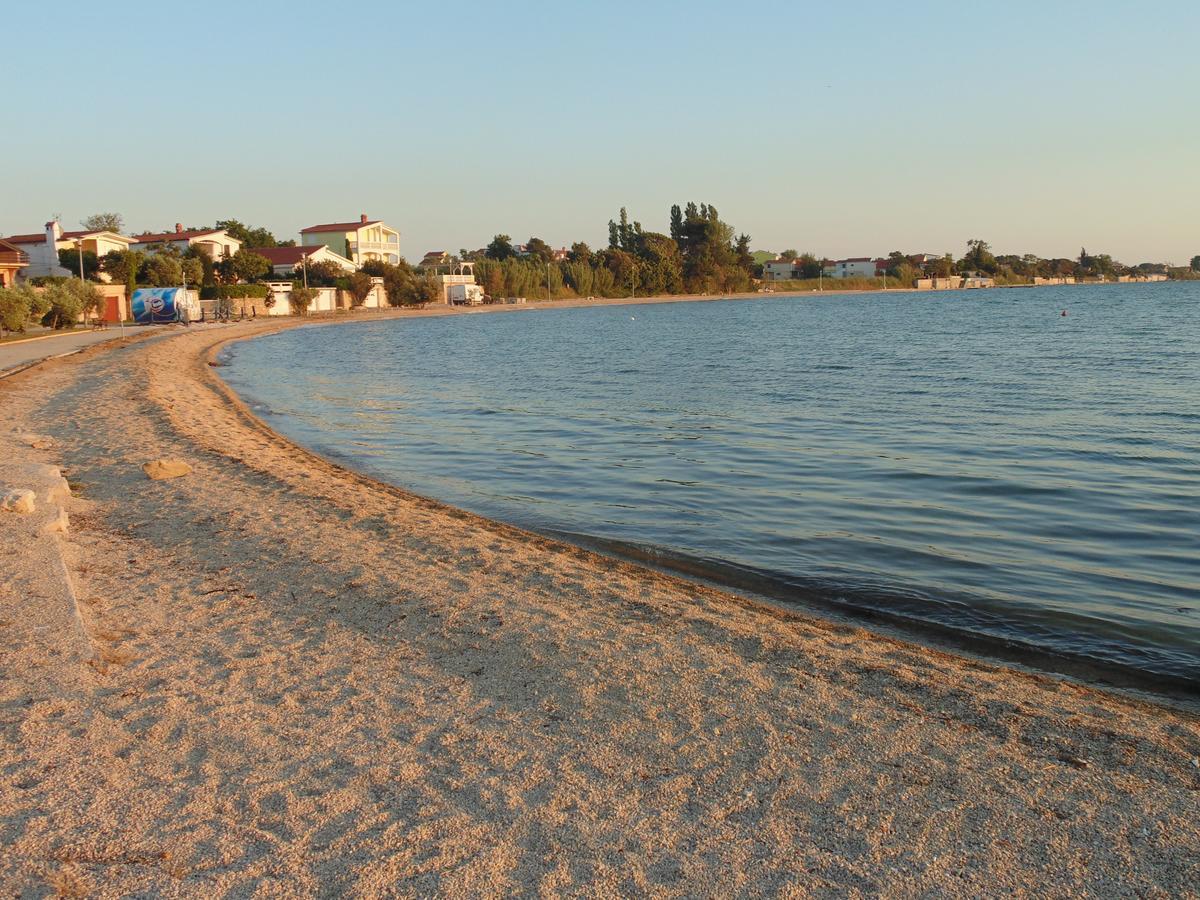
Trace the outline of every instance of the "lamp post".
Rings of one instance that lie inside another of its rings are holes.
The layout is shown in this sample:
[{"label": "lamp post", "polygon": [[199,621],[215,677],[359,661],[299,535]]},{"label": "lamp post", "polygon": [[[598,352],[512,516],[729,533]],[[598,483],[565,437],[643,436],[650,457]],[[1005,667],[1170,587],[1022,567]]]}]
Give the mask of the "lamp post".
[{"label": "lamp post", "polygon": [[85,281],[84,276],[83,247],[83,241],[82,238],[76,240],[76,245],[79,261],[79,275],[81,282]]}]

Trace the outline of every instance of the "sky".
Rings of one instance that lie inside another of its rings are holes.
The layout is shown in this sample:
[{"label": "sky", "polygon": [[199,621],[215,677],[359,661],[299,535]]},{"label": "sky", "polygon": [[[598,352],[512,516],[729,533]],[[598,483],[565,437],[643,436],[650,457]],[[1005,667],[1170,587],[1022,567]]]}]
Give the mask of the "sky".
[{"label": "sky", "polygon": [[401,230],[401,251],[412,261],[431,249],[481,248],[497,233],[564,246],[580,239],[599,247],[621,205],[648,230],[666,231],[671,203],[708,202],[758,249],[810,251],[832,257],[963,251],[968,238],[983,238],[998,252],[1076,257],[1081,247],[1122,260],[1184,263],[1200,251],[1199,3],[1187,2],[845,2],[841,3],[577,2],[312,3],[300,0],[185,6],[133,0],[114,6],[62,0],[5,8],[0,82],[17,102],[0,148],[0,235],[37,231],[56,214],[68,229],[93,212],[118,211],[132,232],[234,219],[294,238],[305,225],[370,216]]}]

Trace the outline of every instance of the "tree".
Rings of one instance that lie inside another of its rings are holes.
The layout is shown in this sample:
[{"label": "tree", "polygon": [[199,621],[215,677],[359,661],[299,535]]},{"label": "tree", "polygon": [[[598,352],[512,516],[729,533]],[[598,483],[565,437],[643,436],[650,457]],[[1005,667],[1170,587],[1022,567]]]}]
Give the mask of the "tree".
[{"label": "tree", "polygon": [[145,254],[138,251],[128,250],[117,250],[108,252],[101,262],[101,268],[109,277],[113,283],[125,283],[127,297],[132,298],[133,292],[137,286],[139,273],[145,260]]},{"label": "tree", "polygon": [[550,262],[553,258],[553,250],[543,239],[531,236],[527,244],[527,248],[529,255],[535,257],[543,263]]},{"label": "tree", "polygon": [[225,282],[251,282],[259,280],[271,272],[272,267],[270,261],[266,258],[249,250],[240,250],[232,256],[222,259],[217,265],[217,269]]},{"label": "tree", "polygon": [[373,278],[364,272],[358,271],[348,276],[345,280],[346,284],[346,289],[351,296],[351,308],[358,308],[364,305],[374,286]]},{"label": "tree", "polygon": [[243,243],[245,249],[277,247],[278,243],[274,235],[268,229],[261,227],[252,228],[235,219],[219,220],[214,224],[216,228],[225,229],[230,235]]},{"label": "tree", "polygon": [[152,287],[166,287],[181,286],[183,278],[183,268],[179,257],[165,252],[158,252],[147,256],[137,277],[140,282]]},{"label": "tree", "polygon": [[99,213],[89,216],[81,221],[81,225],[84,230],[90,232],[107,231],[119,234],[124,225],[123,218],[119,213]]},{"label": "tree", "polygon": [[307,315],[308,310],[317,295],[317,290],[311,287],[307,288],[299,283],[295,283],[292,287],[289,298],[291,307],[293,312],[298,315]]},{"label": "tree", "polygon": [[988,244],[981,239],[968,240],[968,252],[959,263],[960,270],[976,271],[994,274],[999,268]]},{"label": "tree", "polygon": [[572,243],[569,255],[570,262],[584,263],[590,266],[593,255],[587,243],[581,242]]},{"label": "tree", "polygon": [[421,305],[439,302],[442,297],[442,289],[440,280],[437,276],[427,275],[414,280],[411,298],[414,305]]},{"label": "tree", "polygon": [[43,318],[43,323],[57,330],[73,326],[79,319],[81,315],[89,315],[103,308],[104,298],[95,285],[75,279],[61,279],[47,286],[44,292],[44,296],[48,309]]},{"label": "tree", "polygon": [[509,236],[505,234],[497,234],[487,247],[485,254],[488,259],[502,261],[513,257],[516,255]]},{"label": "tree", "polygon": [[305,264],[307,282],[311,286],[326,287],[335,285],[339,279],[345,277],[346,271],[342,266],[330,260],[324,260]]},{"label": "tree", "polygon": [[816,278],[821,275],[823,266],[821,261],[812,252],[807,252],[795,258],[794,266],[797,262],[800,270],[801,277],[805,279]]},{"label": "tree", "polygon": [[743,233],[737,236],[735,244],[735,252],[736,264],[748,273],[752,270],[754,263],[754,259],[750,247],[751,237],[747,234]]},{"label": "tree", "polygon": [[1200,271],[1200,255],[1192,257],[1190,264],[1190,268],[1194,271]]},{"label": "tree", "polygon": [[673,204],[670,210],[670,223],[669,234],[672,240],[678,242],[682,239],[683,231],[683,214],[678,204]]},{"label": "tree", "polygon": [[83,275],[85,279],[95,281],[101,269],[100,261],[93,251],[69,248],[58,250],[59,264],[74,276],[78,277],[80,270],[80,257],[82,252],[82,261]]},{"label": "tree", "polygon": [[49,310],[49,304],[44,295],[25,282],[16,285],[0,289],[0,337],[5,331],[14,332],[23,331],[32,319],[39,318]]},{"label": "tree", "polygon": [[798,256],[797,250],[792,249],[786,249],[779,254],[779,258],[783,260],[795,260]]},{"label": "tree", "polygon": [[194,259],[199,263],[200,271],[200,278],[193,283],[191,274],[195,269],[189,269],[189,283],[200,284],[204,286],[211,286],[217,284],[216,273],[216,266],[208,250],[199,245],[191,245],[183,254],[184,259]]}]

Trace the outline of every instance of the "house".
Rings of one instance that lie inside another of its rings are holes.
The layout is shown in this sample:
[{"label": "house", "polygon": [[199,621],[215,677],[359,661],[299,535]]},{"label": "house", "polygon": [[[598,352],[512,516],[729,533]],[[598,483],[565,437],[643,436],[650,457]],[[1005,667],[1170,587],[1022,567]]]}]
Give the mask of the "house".
[{"label": "house", "polygon": [[17,245],[0,239],[0,287],[9,287],[15,284],[18,273],[30,263],[29,255]]},{"label": "house", "polygon": [[300,246],[265,248],[252,248],[250,252],[265,257],[271,264],[274,275],[288,276],[308,265],[324,262],[330,262],[349,273],[356,271],[356,267],[352,261],[332,251],[325,245],[318,246]]},{"label": "house", "polygon": [[849,258],[828,263],[824,266],[824,273],[825,277],[841,278],[864,277],[876,277],[877,264],[875,260],[869,257]]},{"label": "house", "polygon": [[326,245],[333,251],[351,260],[356,267],[368,261],[379,261],[398,265],[401,259],[399,248],[399,232],[387,226],[381,220],[370,220],[364,213],[358,222],[320,224],[301,229],[301,245],[306,246]]},{"label": "house", "polygon": [[567,261],[570,256],[570,251],[564,247],[552,251],[552,259],[554,262],[561,263]]},{"label": "house", "polygon": [[765,262],[763,266],[763,280],[768,281],[778,281],[789,280],[801,277],[796,271],[796,260],[781,258]]},{"label": "house", "polygon": [[115,232],[103,231],[63,231],[57,219],[46,223],[43,233],[10,236],[2,240],[27,254],[29,262],[22,272],[24,278],[43,276],[65,276],[78,273],[59,264],[59,250],[82,250],[94,253],[101,258],[111,251],[128,249],[132,240]]},{"label": "house", "polygon": [[446,251],[442,250],[428,251],[418,265],[419,268],[428,269],[433,269],[453,265],[453,257]]},{"label": "house", "polygon": [[235,255],[241,248],[243,242],[228,233],[225,229],[204,229],[186,230],[177,222],[174,231],[138,235],[133,238],[135,249],[145,252],[157,252],[171,248],[182,254],[192,247],[205,251],[211,260],[218,260]]}]

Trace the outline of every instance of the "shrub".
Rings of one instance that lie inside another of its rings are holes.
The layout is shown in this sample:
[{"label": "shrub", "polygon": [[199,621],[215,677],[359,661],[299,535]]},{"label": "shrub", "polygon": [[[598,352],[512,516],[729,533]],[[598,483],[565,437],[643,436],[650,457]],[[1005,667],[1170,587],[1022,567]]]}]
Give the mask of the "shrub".
[{"label": "shrub", "polygon": [[33,317],[39,317],[47,311],[48,304],[43,295],[25,283],[6,288],[0,288],[0,335],[5,331],[14,332],[24,331],[26,326]]},{"label": "shrub", "polygon": [[373,287],[374,283],[371,276],[362,272],[355,272],[346,279],[346,289],[350,295],[352,308],[358,308],[363,306]]},{"label": "shrub", "polygon": [[229,285],[211,285],[200,288],[200,300],[231,300],[255,298],[266,298],[270,292],[269,287],[265,284],[233,284]]},{"label": "shrub", "polygon": [[43,323],[55,329],[60,329],[73,326],[83,314],[102,309],[104,301],[103,296],[94,285],[74,279],[48,286],[44,295],[49,307],[43,318]]},{"label": "shrub", "polygon": [[306,288],[298,284],[294,284],[291,290],[290,297],[290,304],[293,312],[299,315],[306,315],[309,307],[317,296],[317,290],[313,288]]}]

